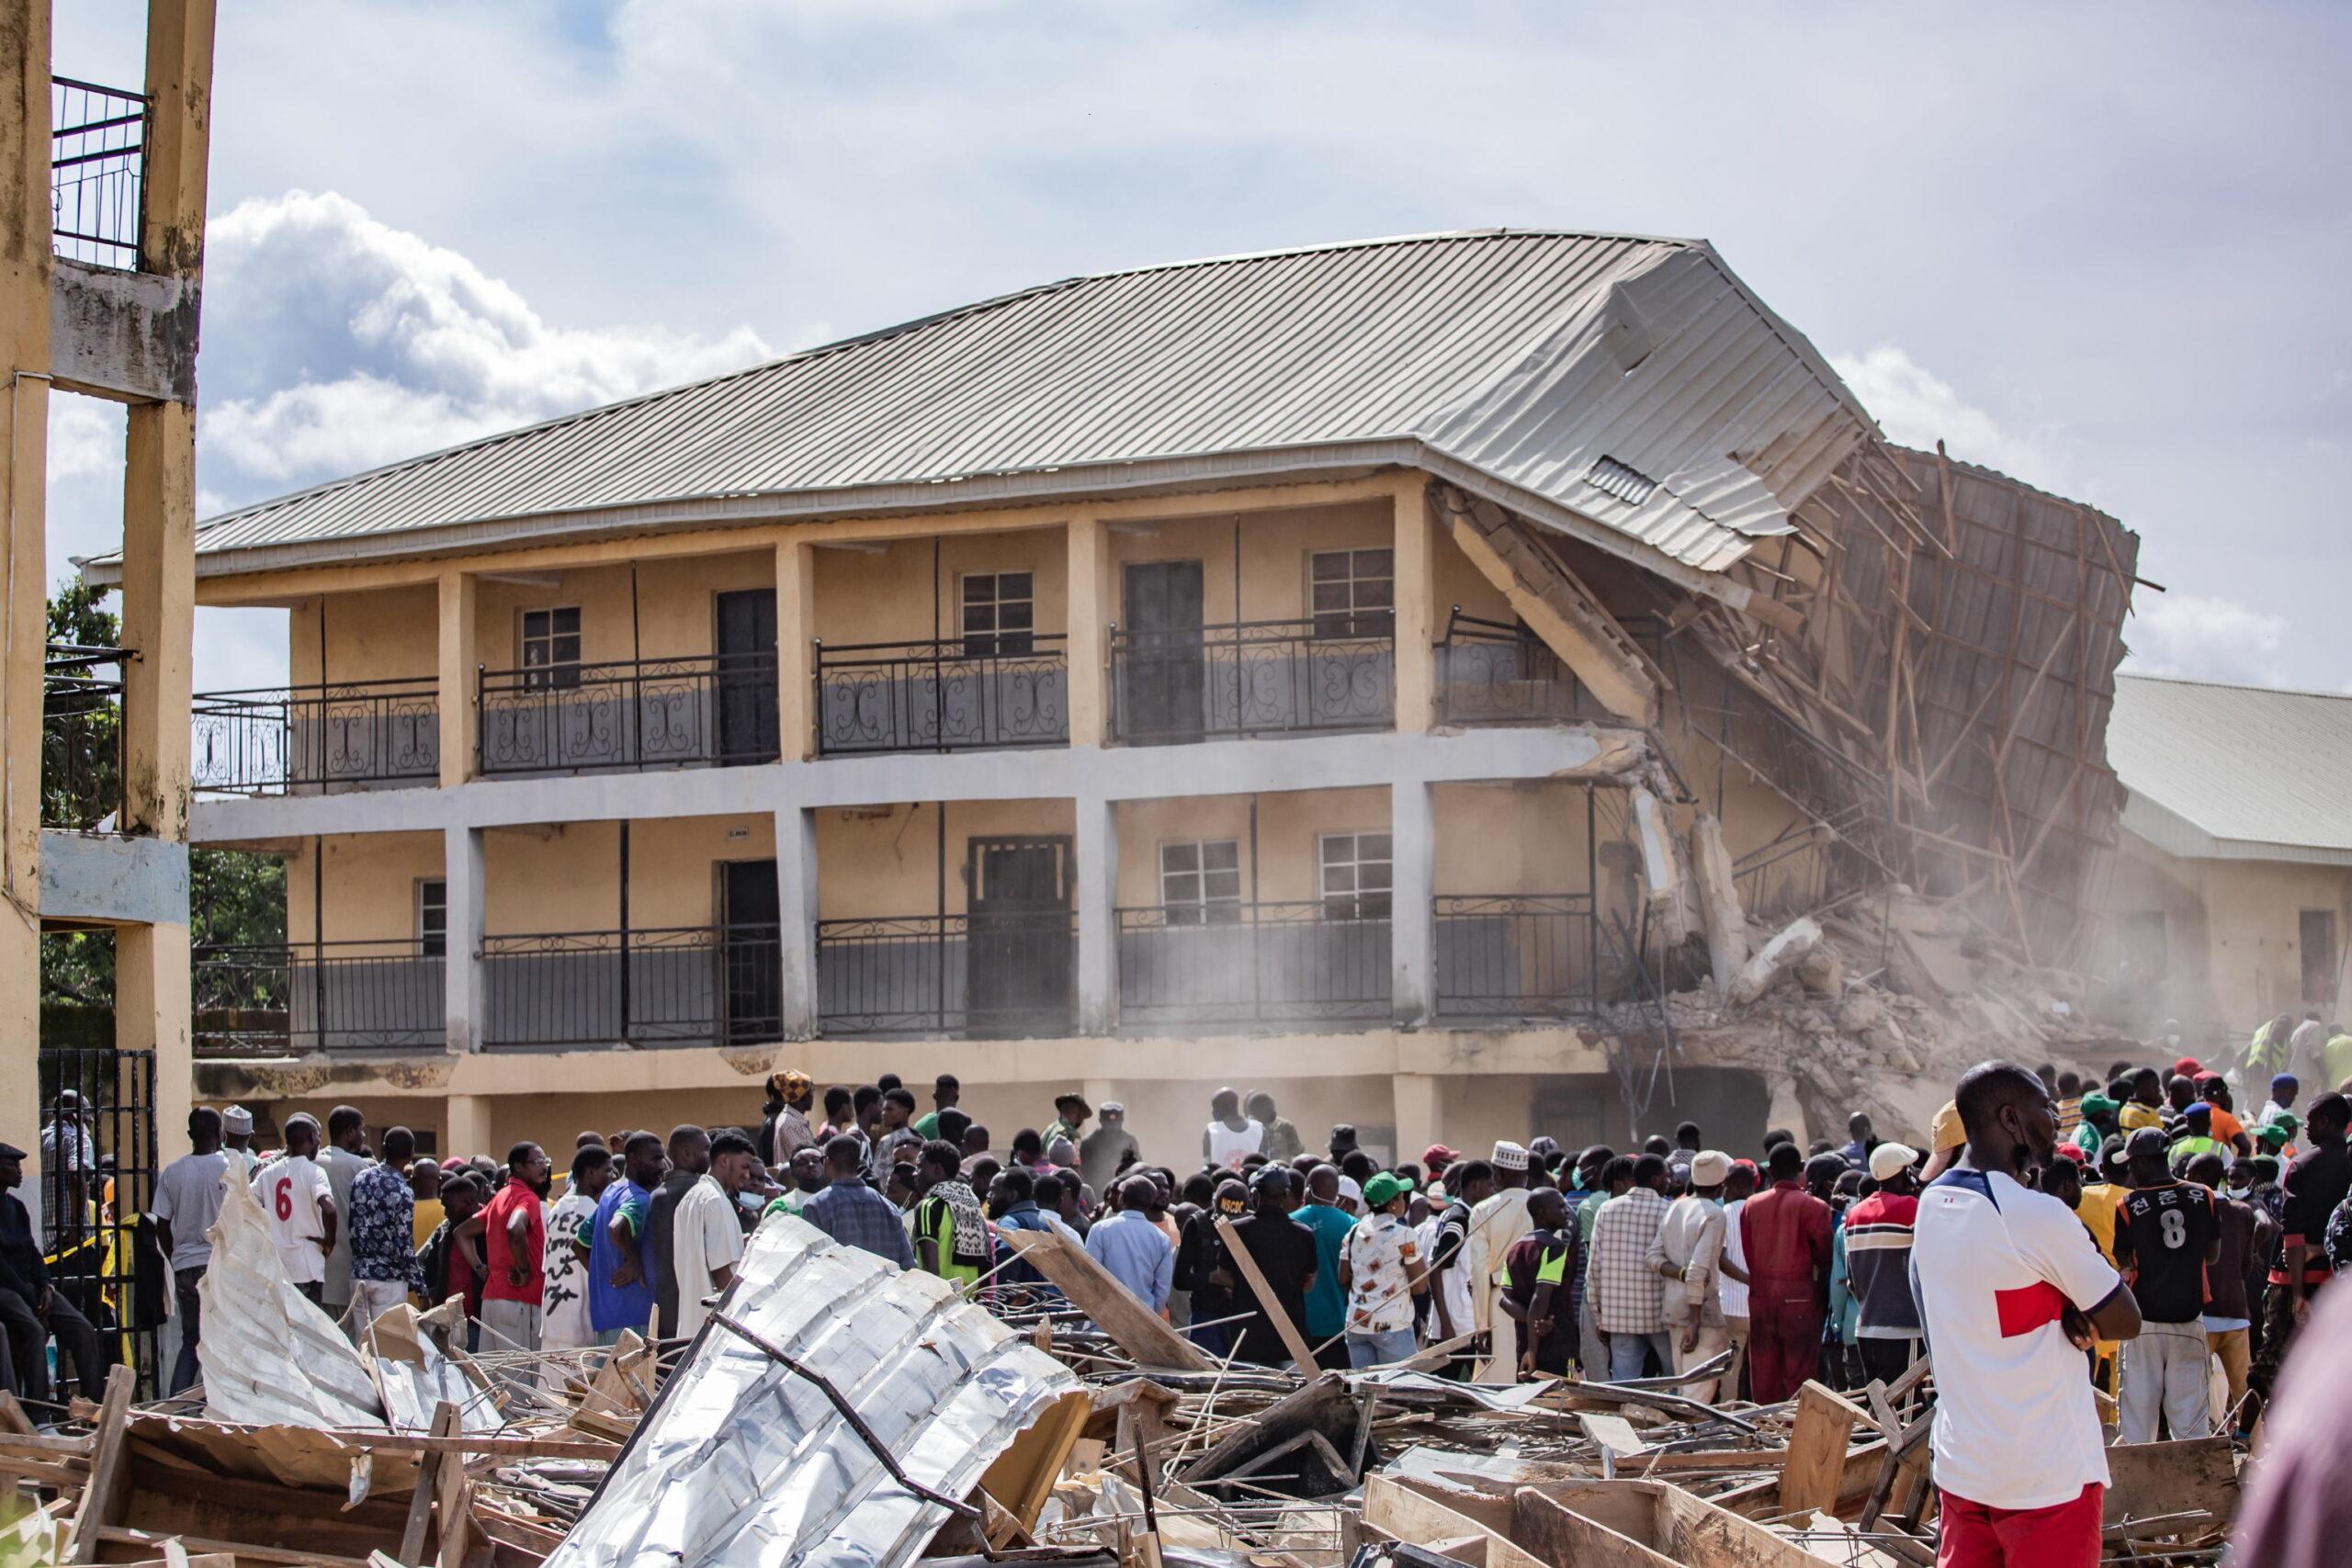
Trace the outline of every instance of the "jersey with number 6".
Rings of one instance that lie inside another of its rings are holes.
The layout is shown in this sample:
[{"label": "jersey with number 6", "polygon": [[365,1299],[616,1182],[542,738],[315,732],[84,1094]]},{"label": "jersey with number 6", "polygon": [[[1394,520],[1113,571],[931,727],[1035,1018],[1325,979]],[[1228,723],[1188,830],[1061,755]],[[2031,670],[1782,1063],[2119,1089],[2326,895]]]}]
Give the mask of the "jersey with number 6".
[{"label": "jersey with number 6", "polygon": [[320,1203],[331,1196],[327,1175],[311,1157],[288,1156],[262,1168],[254,1178],[250,1189],[261,1207],[277,1254],[294,1283],[319,1282],[325,1279],[325,1254],[316,1243],[324,1234]]},{"label": "jersey with number 6", "polygon": [[2132,1291],[2144,1320],[2173,1325],[2199,1320],[2206,1300],[2205,1273],[2207,1249],[2220,1233],[2210,1190],[2193,1183],[2171,1182],[2131,1190],[2119,1205],[2116,1247],[2118,1263],[2131,1271]]}]

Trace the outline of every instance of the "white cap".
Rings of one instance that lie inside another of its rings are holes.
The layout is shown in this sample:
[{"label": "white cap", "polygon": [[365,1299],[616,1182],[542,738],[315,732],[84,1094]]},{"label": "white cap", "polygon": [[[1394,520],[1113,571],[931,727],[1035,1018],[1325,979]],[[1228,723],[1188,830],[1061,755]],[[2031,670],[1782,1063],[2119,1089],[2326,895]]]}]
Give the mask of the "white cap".
[{"label": "white cap", "polygon": [[1359,1213],[1364,1209],[1363,1195],[1361,1185],[1352,1179],[1343,1175],[1339,1178],[1338,1195],[1342,1201],[1352,1205]]},{"label": "white cap", "polygon": [[1920,1158],[1916,1150],[1898,1143],[1888,1142],[1881,1144],[1871,1151],[1869,1162],[1869,1173],[1875,1181],[1883,1182],[1910,1167]]},{"label": "white cap", "polygon": [[243,1135],[252,1134],[254,1127],[253,1116],[250,1111],[241,1105],[233,1104],[225,1108],[220,1113],[223,1130],[227,1134]]},{"label": "white cap", "polygon": [[1695,1187],[1709,1188],[1721,1185],[1727,1179],[1732,1163],[1729,1156],[1722,1150],[1705,1150],[1693,1155],[1689,1164],[1690,1184]]},{"label": "white cap", "polygon": [[1531,1157],[1528,1150],[1518,1143],[1507,1140],[1498,1140],[1493,1146],[1491,1163],[1499,1168],[1515,1171],[1524,1171],[1530,1168]]}]

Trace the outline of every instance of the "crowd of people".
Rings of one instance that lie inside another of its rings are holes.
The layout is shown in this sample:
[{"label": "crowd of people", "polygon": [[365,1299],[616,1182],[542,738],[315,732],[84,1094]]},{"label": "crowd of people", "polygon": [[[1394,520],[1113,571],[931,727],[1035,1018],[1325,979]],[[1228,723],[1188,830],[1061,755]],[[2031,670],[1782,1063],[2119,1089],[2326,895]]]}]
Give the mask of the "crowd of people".
[{"label": "crowd of people", "polygon": [[[1148,1161],[1119,1105],[1060,1094],[1047,1124],[1000,1138],[961,1109],[961,1085],[942,1076],[925,1110],[896,1077],[818,1092],[805,1072],[774,1074],[757,1123],[580,1134],[562,1170],[539,1145],[433,1161],[401,1126],[374,1138],[357,1109],[288,1118],[275,1150],[259,1153],[243,1107],[193,1112],[188,1152],[158,1177],[151,1218],[175,1275],[182,1341],[170,1388],[198,1376],[202,1279],[227,1179],[247,1183],[290,1280],[356,1335],[393,1304],[464,1299],[469,1345],[486,1351],[559,1349],[695,1336],[765,1215],[791,1213],[842,1244],[939,1277],[1001,1312],[1069,1303],[1009,1235],[1053,1232],[1208,1354],[1258,1364],[1368,1368],[1409,1360],[1442,1376],[1509,1383],[1534,1374],[1622,1380],[1721,1367],[1684,1390],[1697,1399],[1787,1400],[1809,1378],[1843,1389],[1901,1377],[1930,1343],[1937,1361],[1937,1464],[1947,1495],[1991,1512],[2067,1511],[2082,1487],[2105,1481],[2101,1445],[2249,1427],[2312,1300],[2352,1258],[2352,1110],[2340,1089],[2305,1101],[2298,1075],[2272,1073],[2258,1111],[2242,1116],[2229,1077],[2185,1056],[2164,1066],[2119,1062],[2101,1079],[1993,1064],[1968,1076],[1918,1148],[1883,1139],[1857,1113],[1843,1143],[1769,1131],[1751,1156],[1713,1147],[1692,1122],[1625,1148],[1503,1140],[1476,1156],[1436,1144],[1404,1160],[1367,1147],[1342,1123],[1315,1150],[1266,1091],[1218,1090],[1182,1165]],[[0,1377],[28,1400],[48,1400],[46,1341],[96,1394],[105,1337],[50,1286],[17,1186],[23,1155],[0,1145]],[[2096,1388],[2112,1396],[2112,1422],[2082,1427]]]}]

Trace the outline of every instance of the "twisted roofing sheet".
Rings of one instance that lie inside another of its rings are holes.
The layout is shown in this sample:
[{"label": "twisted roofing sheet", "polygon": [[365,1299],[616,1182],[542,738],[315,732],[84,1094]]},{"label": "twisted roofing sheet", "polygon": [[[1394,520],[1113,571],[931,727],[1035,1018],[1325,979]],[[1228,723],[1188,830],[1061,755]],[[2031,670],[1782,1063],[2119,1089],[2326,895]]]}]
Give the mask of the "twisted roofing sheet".
[{"label": "twisted roofing sheet", "polygon": [[[1770,533],[1871,428],[1868,417],[1810,344],[1757,301],[1702,242],[1491,230],[1351,243],[1079,277],[977,304],[767,364],[422,457],[220,516],[200,529],[203,575],[381,554],[482,547],[562,533],[992,502],[1168,483],[1403,462],[1436,465],[1559,525],[1555,506],[1691,567],[1719,571]],[[1636,504],[1586,479],[1603,456],[1658,483]]]}]

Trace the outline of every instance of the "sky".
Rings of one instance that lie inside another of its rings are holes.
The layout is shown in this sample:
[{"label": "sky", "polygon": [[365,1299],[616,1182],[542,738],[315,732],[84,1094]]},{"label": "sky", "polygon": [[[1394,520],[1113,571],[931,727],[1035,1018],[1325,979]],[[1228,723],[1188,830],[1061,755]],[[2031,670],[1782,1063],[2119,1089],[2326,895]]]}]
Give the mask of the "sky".
[{"label": "sky", "polygon": [[[1184,258],[1436,230],[1499,226],[1700,236],[1835,364],[1895,441],[1931,444],[2112,513],[2144,543],[2130,667],[2155,673],[2341,691],[2352,686],[2335,631],[2352,570],[2352,293],[2341,285],[2352,220],[2352,118],[2340,109],[2352,8],[2314,5],[1721,6],[832,0],[226,0],[217,46],[199,413],[199,493],[205,514],[399,457],[1062,276]],[[61,395],[51,412],[51,574],[119,542],[119,411]],[[63,75],[137,85],[143,5],[75,0],[56,6],[54,66]],[[283,680],[283,611],[200,612],[198,691]]]}]

